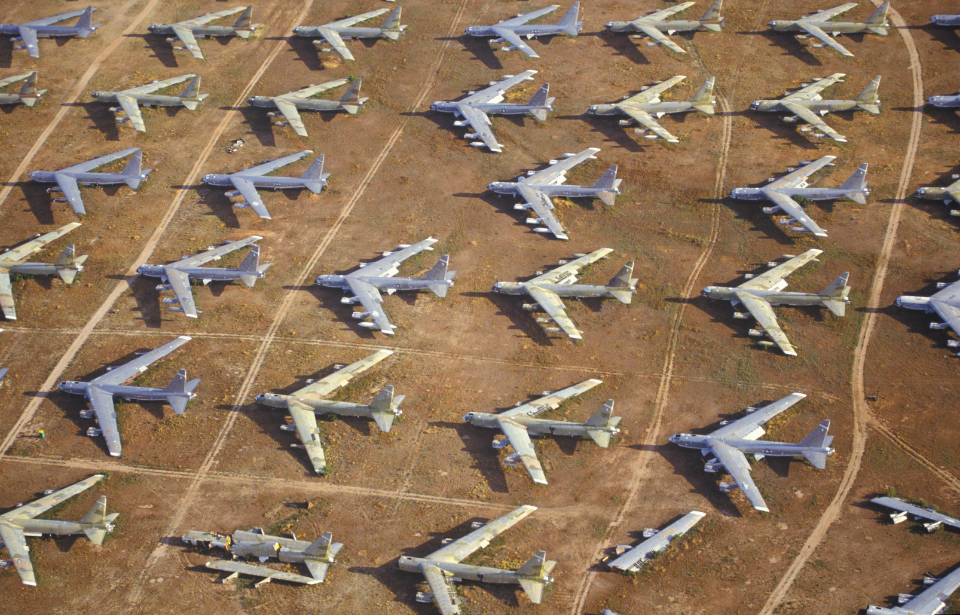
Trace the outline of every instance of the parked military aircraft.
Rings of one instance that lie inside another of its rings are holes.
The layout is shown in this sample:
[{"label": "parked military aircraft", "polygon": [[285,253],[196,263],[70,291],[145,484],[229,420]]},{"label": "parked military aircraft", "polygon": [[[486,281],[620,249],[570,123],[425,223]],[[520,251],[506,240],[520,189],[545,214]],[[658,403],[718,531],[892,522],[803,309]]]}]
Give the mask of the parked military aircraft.
[{"label": "parked military aircraft", "polygon": [[646,128],[636,130],[637,134],[649,130],[653,133],[644,136],[651,139],[662,138],[672,143],[680,142],[677,138],[664,129],[656,120],[666,114],[683,113],[695,110],[710,115],[715,113],[715,101],[713,94],[715,78],[709,77],[690,101],[662,102],[659,95],[684,80],[685,76],[679,75],[649,87],[643,88],[640,93],[627,97],[616,103],[592,105],[587,112],[594,115],[627,115],[630,119],[620,121],[620,125],[627,126],[634,122],[641,124]]},{"label": "parked military aircraft", "polygon": [[940,579],[929,577],[924,577],[924,585],[929,585],[920,595],[898,594],[898,605],[890,608],[869,605],[866,611],[866,615],[934,615],[944,612],[948,598],[960,587],[960,567]]},{"label": "parked military aircraft", "polygon": [[742,305],[748,310],[749,314],[734,312],[734,319],[746,319],[752,315],[763,329],[758,330],[750,329],[750,335],[757,337],[768,335],[786,355],[796,356],[796,351],[778,324],[772,306],[781,305],[826,307],[837,316],[844,317],[850,287],[846,285],[850,272],[843,273],[819,294],[788,292],[781,292],[788,285],[784,278],[820,254],[823,250],[811,249],[778,265],[773,262],[768,263],[771,269],[757,276],[748,275],[746,282],[735,287],[708,286],[703,289],[702,296],[713,299],[730,301],[733,306]]},{"label": "parked military aircraft", "polygon": [[[899,307],[907,309],[923,311],[927,313],[936,313],[944,322],[930,322],[930,329],[937,330],[951,328],[960,336],[960,281],[951,283],[937,282],[938,292],[929,297],[913,296],[905,295],[898,297],[895,303]],[[953,340],[948,340],[947,347],[955,349],[960,348],[960,342]],[[960,356],[959,351],[956,356]]]},{"label": "parked military aircraft", "polygon": [[951,27],[960,27],[960,14],[955,15],[935,15],[931,16],[931,22],[935,25]]},{"label": "parked military aircraft", "polygon": [[644,541],[635,546],[621,545],[616,548],[618,557],[607,563],[607,567],[624,572],[636,572],[653,557],[664,551],[677,538],[687,532],[704,517],[705,513],[697,511],[692,511],[660,530],[648,528],[643,531]]},{"label": "parked military aircraft", "polygon": [[284,563],[302,563],[309,569],[310,577],[283,572],[272,568],[230,561],[213,561],[206,564],[207,568],[232,572],[234,576],[241,574],[263,577],[261,583],[278,580],[307,584],[315,584],[324,582],[330,566],[334,564],[343,544],[332,542],[332,532],[327,532],[314,542],[298,540],[294,533],[291,538],[268,535],[260,528],[253,528],[249,531],[236,530],[232,536],[194,531],[190,531],[181,538],[185,542],[197,546],[221,548],[230,553],[234,559],[256,557],[262,564],[273,557]]},{"label": "parked military aircraft", "polygon": [[432,600],[438,607],[442,615],[457,615],[461,613],[460,600],[457,595],[454,583],[465,580],[502,584],[519,584],[534,604],[541,604],[544,587],[553,582],[550,573],[557,563],[553,561],[547,561],[545,551],[540,551],[516,571],[480,566],[467,565],[461,562],[477,550],[486,546],[495,538],[537,509],[533,506],[523,506],[485,525],[474,524],[475,530],[468,535],[447,544],[440,549],[424,557],[400,556],[398,564],[400,569],[409,572],[422,573],[430,587],[430,594],[417,592],[417,602],[428,602]]},{"label": "parked military aircraft", "polygon": [[[57,183],[57,188],[48,188],[46,192],[61,192],[65,198],[54,198],[53,203],[69,203],[76,214],[87,214],[82,201],[79,185],[107,185],[126,184],[135,190],[153,169],[142,170],[142,151],[138,148],[128,148],[115,153],[99,157],[89,161],[67,167],[58,171],[34,171],[28,174],[30,179],[39,183]],[[95,173],[90,171],[125,157],[135,154],[120,173]]]},{"label": "parked military aircraft", "polygon": [[[89,6],[83,10],[69,12],[21,24],[0,24],[0,36],[9,36],[13,38],[14,49],[21,50],[26,49],[30,57],[39,58],[38,38],[71,37],[77,37],[86,38],[101,25],[92,25],[92,13],[96,8]],[[74,26],[58,26],[54,24],[74,18],[80,17]]]},{"label": "parked military aircraft", "polygon": [[752,110],[763,112],[774,112],[785,114],[784,121],[792,123],[802,121],[812,125],[806,129],[800,128],[801,132],[812,132],[815,128],[821,132],[811,134],[815,137],[827,136],[838,142],[846,142],[846,138],[827,125],[821,117],[831,112],[863,110],[875,115],[880,113],[880,101],[877,94],[881,76],[877,75],[854,100],[823,100],[820,95],[820,91],[842,80],[844,73],[836,73],[825,78],[815,80],[810,84],[802,84],[802,89],[786,94],[783,98],[776,100],[756,100],[751,105]]},{"label": "parked military aircraft", "polygon": [[[950,178],[953,180],[951,184],[943,187],[932,186],[919,188],[916,193],[917,197],[929,200],[942,200],[948,205],[951,201],[960,204],[960,176],[954,175]],[[960,216],[960,210],[951,210],[951,216]]]},{"label": "parked military aircraft", "polygon": [[[175,49],[181,49],[186,48],[195,59],[204,59],[196,38],[227,37],[237,36],[247,40],[251,35],[262,24],[251,24],[252,6],[234,8],[212,13],[196,18],[173,24],[152,24],[147,29],[154,35],[169,36],[166,41],[172,43],[179,39],[184,46]],[[237,14],[242,13],[233,26],[208,26],[210,22]]]},{"label": "parked military aircraft", "polygon": [[[559,328],[545,327],[546,332],[558,332],[562,331],[572,339],[582,339],[582,335],[566,312],[561,298],[566,297],[603,299],[612,297],[625,304],[631,303],[638,279],[631,277],[634,264],[631,260],[605,285],[576,284],[578,272],[585,266],[603,258],[613,250],[609,248],[602,248],[586,255],[581,255],[573,261],[560,261],[560,266],[546,273],[540,274],[526,282],[497,282],[493,288],[494,292],[511,295],[528,294],[537,304],[523,304],[523,310],[533,311],[539,309],[544,310]],[[551,320],[546,318],[537,318],[537,323],[546,324]]]},{"label": "parked military aircraft", "polygon": [[32,108],[47,90],[42,90],[38,91],[36,87],[38,71],[31,72],[0,79],[0,88],[4,87],[23,80],[26,80],[17,94],[10,93],[0,94],[0,104],[23,104]]},{"label": "parked military aircraft", "polygon": [[270,407],[283,408],[289,411],[294,422],[294,426],[285,425],[280,428],[286,431],[296,430],[316,472],[322,474],[326,472],[326,463],[315,415],[333,414],[341,416],[370,417],[383,432],[389,432],[395,418],[403,415],[399,407],[405,396],[394,394],[394,386],[388,386],[368,405],[322,399],[337,389],[346,385],[355,377],[392,354],[390,350],[381,350],[345,367],[339,367],[334,373],[311,383],[307,386],[290,394],[262,393],[255,398],[258,402]]},{"label": "parked military aircraft", "polygon": [[945,95],[933,96],[928,99],[928,103],[935,106],[943,108],[949,108],[960,107],[960,92],[952,95]]},{"label": "parked military aircraft", "polygon": [[329,173],[323,174],[324,156],[320,154],[300,178],[290,177],[267,176],[267,174],[290,164],[312,153],[312,150],[305,150],[295,154],[262,163],[252,167],[248,167],[232,174],[207,174],[201,179],[204,183],[216,186],[232,186],[235,190],[227,191],[226,196],[232,200],[238,199],[233,205],[238,208],[250,207],[262,219],[272,219],[257,191],[257,188],[270,188],[275,190],[288,189],[307,189],[318,195],[327,184]]},{"label": "parked military aircraft", "polygon": [[277,122],[278,126],[291,125],[297,134],[304,137],[308,136],[306,129],[300,117],[298,110],[322,111],[345,111],[351,114],[356,114],[364,105],[367,99],[359,97],[362,79],[358,77],[339,100],[319,99],[312,97],[329,90],[349,83],[349,79],[341,79],[317,85],[311,85],[305,88],[275,97],[255,96],[248,99],[249,104],[259,107],[275,107],[280,111],[267,113],[269,117],[283,116],[287,122]]},{"label": "parked military aircraft", "polygon": [[[199,94],[201,77],[193,74],[189,74],[182,76],[176,77],[120,91],[95,91],[92,98],[102,103],[119,103],[120,107],[111,107],[111,111],[118,115],[116,122],[121,123],[130,122],[138,132],[147,132],[140,109],[141,106],[150,107],[185,107],[190,110],[194,110],[209,94]],[[153,93],[183,82],[189,80],[191,81],[180,95],[161,95]]]},{"label": "parked military aircraft", "polygon": [[45,534],[64,536],[77,535],[85,535],[94,545],[101,545],[106,535],[114,529],[113,522],[120,513],[107,514],[106,497],[102,495],[93,506],[79,522],[36,519],[41,514],[90,488],[102,479],[104,475],[97,474],[60,490],[46,492],[43,497],[26,504],[20,504],[14,509],[0,515],[0,537],[10,556],[23,584],[33,586],[37,584],[26,541],[26,536],[41,536]]},{"label": "parked military aircraft", "polygon": [[699,435],[684,433],[674,434],[669,441],[682,447],[700,449],[703,456],[713,453],[715,458],[707,461],[704,470],[711,473],[723,470],[730,474],[735,483],[720,482],[721,491],[728,492],[736,488],[740,489],[756,510],[770,512],[750,475],[750,466],[745,455],[753,454],[757,460],[767,456],[804,456],[816,469],[824,469],[827,457],[835,451],[829,447],[834,437],[827,434],[831,421],[825,420],[797,444],[756,440],[766,432],[761,426],[805,397],[803,393],[793,393],[762,408],[747,408],[747,415],[734,421],[723,421],[723,426],[709,434]]},{"label": "parked military aircraft", "polygon": [[398,272],[398,265],[405,260],[423,251],[432,251],[432,247],[438,240],[431,237],[412,245],[400,245],[396,251],[383,253],[383,258],[373,262],[361,264],[359,269],[346,275],[319,275],[314,283],[321,286],[342,289],[344,293],[350,293],[354,296],[341,298],[341,303],[354,305],[359,302],[364,310],[352,314],[355,319],[372,319],[358,323],[362,327],[379,330],[385,334],[393,335],[396,325],[392,325],[382,309],[382,297],[379,291],[385,291],[389,296],[398,291],[413,291],[428,290],[441,298],[445,297],[449,288],[454,284],[455,271],[448,271],[449,255],[444,255],[422,278],[395,277]]},{"label": "parked military aircraft", "polygon": [[476,37],[493,38],[492,44],[500,44],[505,42],[510,45],[501,49],[505,51],[519,50],[531,58],[539,58],[539,55],[522,39],[563,34],[576,37],[582,28],[583,21],[578,21],[580,2],[575,2],[557,24],[537,24],[531,25],[527,23],[541,17],[558,9],[560,5],[554,5],[514,17],[489,26],[470,26],[464,31],[467,35]]},{"label": "parked military aircraft", "polygon": [[[401,12],[401,7],[397,7],[380,27],[354,27],[359,23],[363,22],[386,13],[389,9],[379,9],[319,26],[301,26],[293,29],[293,33],[298,36],[312,38],[323,38],[323,42],[315,40],[313,44],[322,52],[327,53],[335,51],[345,59],[351,61],[355,59],[348,47],[344,44],[345,40],[373,38],[388,38],[392,40],[397,40],[407,26],[400,24]],[[330,48],[323,47],[329,43]]]},{"label": "parked military aircraft", "polygon": [[812,162],[801,163],[801,166],[789,169],[789,174],[779,178],[771,178],[765,186],[758,188],[734,188],[730,198],[744,200],[768,200],[773,202],[775,206],[763,208],[763,212],[769,214],[783,213],[791,217],[779,220],[781,225],[799,223],[801,227],[789,227],[792,232],[810,232],[819,237],[827,237],[827,232],[814,222],[804,211],[801,205],[793,197],[799,197],[811,201],[847,198],[862,205],[866,204],[866,196],[869,192],[865,178],[868,164],[864,163],[838,188],[808,188],[807,177],[826,166],[831,166],[835,156],[828,155]]},{"label": "parked military aircraft", "polygon": [[254,243],[263,237],[254,235],[244,239],[226,243],[218,247],[211,247],[200,253],[166,265],[143,264],[137,270],[138,275],[160,278],[163,284],[157,286],[157,290],[162,291],[174,290],[175,298],[163,298],[163,304],[178,304],[167,309],[180,312],[191,318],[197,318],[198,313],[191,288],[190,280],[201,280],[205,286],[212,281],[225,281],[240,280],[248,287],[253,287],[256,281],[263,278],[266,271],[272,264],[259,265],[260,247],[255,245],[236,269],[203,267],[204,264],[214,260],[219,260],[225,255]]},{"label": "parked military aircraft", "polygon": [[677,32],[685,32],[701,30],[720,32],[723,18],[720,14],[723,0],[716,0],[707,10],[699,20],[668,20],[668,18],[695,5],[695,2],[684,2],[643,16],[631,21],[615,21],[609,22],[604,26],[613,32],[620,33],[628,33],[637,32],[642,33],[631,35],[635,38],[648,37],[652,39],[651,46],[662,45],[677,53],[687,53],[684,49],[668,38],[665,34],[671,35]]},{"label": "parked military aircraft", "polygon": [[900,498],[883,496],[871,499],[872,503],[892,509],[897,512],[889,513],[893,524],[898,524],[907,520],[908,514],[912,514],[917,521],[926,520],[923,524],[928,533],[932,533],[944,525],[960,530],[960,520],[938,512],[932,508],[924,508],[910,503]]},{"label": "parked military aircraft", "polygon": [[199,379],[187,381],[185,369],[181,369],[164,389],[121,385],[126,381],[144,371],[153,363],[169,354],[192,338],[187,336],[181,336],[122,365],[110,368],[106,373],[88,382],[72,381],[61,381],[57,388],[66,393],[86,396],[93,410],[80,411],[81,418],[96,418],[100,428],[88,428],[87,435],[93,437],[103,435],[111,456],[121,457],[121,446],[113,397],[120,397],[126,400],[168,402],[177,414],[183,414],[189,401],[195,397],[194,390],[199,383]]},{"label": "parked military aircraft", "polygon": [[777,31],[784,32],[801,32],[806,33],[795,36],[799,40],[803,40],[812,36],[821,42],[814,47],[830,47],[844,56],[853,57],[852,53],[833,39],[841,34],[870,33],[886,36],[888,32],[889,23],[886,18],[891,0],[887,0],[864,22],[837,22],[832,19],[858,6],[857,2],[850,2],[834,8],[820,11],[812,15],[796,20],[776,20],[769,23],[770,27]]},{"label": "parked military aircraft", "polygon": [[487,188],[498,194],[517,195],[526,201],[513,207],[519,210],[533,210],[537,217],[526,219],[528,224],[542,224],[546,226],[532,229],[539,233],[552,233],[559,239],[568,240],[566,232],[553,213],[554,207],[550,197],[583,198],[598,198],[607,205],[613,206],[616,195],[620,194],[619,187],[622,180],[616,178],[618,166],[614,165],[596,182],[591,186],[564,185],[567,171],[588,159],[595,159],[600,148],[589,148],[577,154],[564,154],[563,160],[550,160],[550,166],[539,171],[528,171],[526,176],[519,176],[515,182],[491,182]]},{"label": "parked military aircraft", "polygon": [[82,269],[88,255],[76,256],[74,244],[68,245],[54,264],[25,262],[32,256],[41,250],[48,244],[78,227],[80,223],[74,222],[26,242],[0,254],[0,306],[7,320],[17,320],[10,274],[29,275],[59,275],[66,284],[71,284]]},{"label": "parked military aircraft", "polygon": [[479,412],[468,412],[463,419],[474,426],[500,429],[506,437],[507,441],[494,439],[493,448],[502,449],[509,444],[516,451],[504,460],[507,465],[514,466],[520,462],[536,484],[548,484],[530,437],[534,435],[589,437],[602,448],[607,448],[611,437],[620,431],[617,427],[622,417],[612,416],[614,400],[610,399],[592,416],[583,424],[557,420],[535,418],[544,412],[555,409],[566,400],[579,395],[600,384],[601,380],[591,379],[552,393],[546,391],[540,399],[520,405],[498,414]]},{"label": "parked military aircraft", "polygon": [[456,117],[461,116],[465,119],[455,121],[454,126],[469,126],[476,132],[463,135],[467,139],[482,139],[479,141],[471,141],[470,145],[476,147],[485,146],[494,152],[501,152],[501,146],[497,141],[490,127],[491,121],[488,115],[530,114],[540,121],[546,121],[548,113],[552,111],[554,98],[549,96],[549,83],[542,86],[527,104],[503,103],[505,91],[524,81],[530,80],[537,71],[529,70],[514,76],[504,76],[504,80],[497,82],[490,82],[489,87],[479,91],[469,93],[467,97],[457,101],[437,101],[431,104],[431,110],[444,113],[453,113]]}]

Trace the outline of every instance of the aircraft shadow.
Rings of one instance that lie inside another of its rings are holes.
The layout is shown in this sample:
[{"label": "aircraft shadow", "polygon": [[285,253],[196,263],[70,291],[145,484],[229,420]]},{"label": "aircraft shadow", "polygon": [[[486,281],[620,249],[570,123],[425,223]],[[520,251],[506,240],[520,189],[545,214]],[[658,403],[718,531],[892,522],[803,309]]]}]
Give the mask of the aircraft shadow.
[{"label": "aircraft shadow", "polygon": [[[782,218],[785,214],[767,214],[763,212],[763,207],[774,206],[773,202],[765,200],[752,201],[729,198],[717,199],[703,199],[704,202],[718,202],[734,213],[737,218],[751,224],[751,230],[761,232],[771,239],[784,246],[795,246],[799,237],[787,233],[786,226],[778,223],[778,218]],[[817,201],[815,206],[804,209],[816,222],[818,217],[814,208],[832,212],[833,206],[828,209],[822,206],[823,201]]]},{"label": "aircraft shadow", "polygon": [[[780,32],[773,30],[763,30],[765,31],[747,32],[737,32],[738,35],[759,36],[767,39],[771,47],[780,47],[784,52],[780,55],[798,59],[809,66],[820,67],[824,64],[809,50],[808,46],[796,38],[792,33]],[[826,50],[830,53],[837,53],[832,50]]]},{"label": "aircraft shadow", "polygon": [[592,127],[593,131],[601,134],[605,142],[610,142],[632,153],[642,153],[646,149],[643,144],[632,136],[632,127],[622,127],[618,124],[617,119],[624,119],[592,115],[585,113],[581,115],[569,116],[558,116],[558,119],[578,119],[587,123]]},{"label": "aircraft shadow", "polygon": [[[362,340],[372,342],[376,340],[379,330],[360,327],[358,323],[363,321],[353,318],[352,314],[355,310],[353,305],[340,303],[342,298],[348,295],[337,289],[319,286],[314,283],[314,278],[309,278],[304,285],[299,287],[285,285],[284,290],[302,290],[312,295],[318,302],[317,312],[322,317],[341,322],[343,326],[350,329]],[[390,319],[389,304],[383,309]],[[346,272],[339,272],[340,276]],[[396,323],[391,320],[392,325]]]},{"label": "aircraft shadow", "polygon": [[[229,187],[209,186],[203,183],[194,185],[176,185],[171,187],[178,190],[186,188],[196,190],[200,201],[210,208],[210,214],[204,215],[215,215],[225,227],[235,229],[241,228],[239,218],[236,213],[237,209],[225,194]],[[255,213],[249,214],[257,218]]]},{"label": "aircraft shadow", "polygon": [[55,218],[53,212],[55,207],[65,207],[72,212],[69,204],[53,204],[52,197],[46,190],[54,184],[43,184],[31,181],[17,182],[15,185],[21,188],[30,210],[40,224],[50,225],[55,223]]},{"label": "aircraft shadow", "polygon": [[93,125],[89,130],[95,130],[101,133],[107,141],[120,141],[119,125],[116,121],[116,115],[109,110],[111,105],[102,103],[97,101],[90,101],[86,102],[81,102],[65,104],[63,106],[74,107],[79,107],[84,109]]},{"label": "aircraft shadow", "polygon": [[697,494],[707,499],[714,508],[721,514],[728,517],[742,517],[740,510],[733,502],[727,493],[720,491],[716,477],[703,471],[704,456],[699,455],[693,450],[687,450],[669,443],[657,446],[659,454],[673,466],[675,475],[686,480],[689,486],[688,492]]},{"label": "aircraft shadow", "polygon": [[[931,23],[927,23],[919,26],[907,26],[907,29],[923,30],[939,43],[943,44],[945,49],[960,53],[960,36],[957,28],[951,27],[938,26]],[[0,62],[2,62],[2,57],[0,57]]]},{"label": "aircraft shadow", "polygon": [[[926,115],[940,124],[947,126],[954,127],[953,134],[957,133],[956,125],[960,114],[960,108],[940,107],[924,104],[921,109],[908,109],[911,111],[920,110],[924,111]],[[956,90],[929,93],[932,95],[951,95],[956,93]],[[956,84],[959,88],[960,84]],[[945,88],[948,90],[952,88]]]},{"label": "aircraft shadow", "polygon": [[[806,126],[806,124],[785,122],[778,113],[769,113],[757,112],[751,113],[756,124],[756,129],[764,129],[772,133],[774,138],[788,141],[791,145],[808,150],[818,150],[817,144],[797,130],[794,126]],[[836,116],[836,113],[832,113],[831,116]]]},{"label": "aircraft shadow", "polygon": [[[910,333],[922,335],[930,342],[930,348],[937,350],[945,350],[947,341],[955,338],[950,334],[951,329],[937,330],[930,328],[930,324],[944,321],[935,313],[929,313],[897,307],[893,302],[876,310],[905,326]],[[941,277],[927,278],[925,286],[917,290],[903,289],[899,294],[904,295],[928,297],[940,291],[935,284],[939,282],[953,283],[958,279],[956,270],[941,272]]]},{"label": "aircraft shadow", "polygon": [[[309,457],[303,448],[293,448],[301,443],[295,431],[289,432],[280,428],[287,423],[285,417],[288,416],[286,409],[269,407],[254,401],[239,407],[239,414],[247,419],[262,433],[273,439],[277,446],[277,451],[290,455],[295,459],[301,472],[301,477],[317,477]],[[329,446],[323,421],[318,420],[321,441],[326,452]],[[230,404],[217,405],[218,410],[230,410],[234,407]],[[330,471],[335,472],[337,468],[329,467]],[[256,395],[265,391],[255,390]],[[288,424],[293,425],[292,421]]]},{"label": "aircraft shadow", "polygon": [[[435,40],[442,41],[456,41],[467,51],[473,54],[476,60],[483,64],[487,68],[493,70],[502,70],[503,66],[495,50],[500,49],[489,43],[492,39],[471,36],[462,33],[461,35],[452,37],[436,37]],[[522,53],[518,51],[515,53]]]},{"label": "aircraft shadow", "polygon": [[4,37],[4,42],[0,46],[0,68],[11,68],[13,56],[13,47],[12,38]]},{"label": "aircraft shadow", "polygon": [[[632,61],[636,64],[647,65],[651,64],[650,60],[641,50],[639,45],[644,44],[642,40],[637,39],[636,41],[629,35],[616,33],[606,30],[594,34],[599,38],[608,46],[614,49],[616,54]],[[659,53],[670,53],[663,50],[659,50]]]},{"label": "aircraft shadow", "polygon": [[531,314],[520,308],[521,304],[531,302],[533,298],[527,297],[502,295],[492,292],[471,292],[461,293],[465,297],[486,298],[498,308],[497,314],[509,317],[513,324],[509,329],[520,331],[535,343],[544,346],[553,346],[553,340],[539,325]]},{"label": "aircraft shadow", "polygon": [[[166,36],[162,36],[149,33],[144,34],[129,34],[124,36],[131,39],[138,38],[143,39],[144,44],[146,49],[152,50],[153,56],[158,59],[164,67],[173,68],[179,68],[177,56],[173,48],[174,44],[179,45],[179,42],[173,43],[166,42]],[[186,51],[182,53],[190,54]]]},{"label": "aircraft shadow", "polygon": [[429,423],[430,427],[455,430],[463,445],[463,449],[471,456],[473,463],[471,467],[481,473],[490,489],[496,493],[509,493],[504,471],[501,465],[498,452],[490,446],[494,436],[500,433],[499,431],[475,427],[466,422],[453,422],[437,421]]}]

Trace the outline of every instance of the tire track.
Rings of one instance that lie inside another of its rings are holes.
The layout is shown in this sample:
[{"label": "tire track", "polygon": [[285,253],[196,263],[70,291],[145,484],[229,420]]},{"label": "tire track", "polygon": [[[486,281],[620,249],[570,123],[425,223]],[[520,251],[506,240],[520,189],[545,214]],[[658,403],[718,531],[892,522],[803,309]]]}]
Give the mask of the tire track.
[{"label": "tire track", "polygon": [[896,435],[885,425],[879,421],[876,416],[871,413],[868,417],[867,424],[889,440],[906,454],[925,468],[939,477],[950,488],[960,495],[960,480],[931,461]]}]

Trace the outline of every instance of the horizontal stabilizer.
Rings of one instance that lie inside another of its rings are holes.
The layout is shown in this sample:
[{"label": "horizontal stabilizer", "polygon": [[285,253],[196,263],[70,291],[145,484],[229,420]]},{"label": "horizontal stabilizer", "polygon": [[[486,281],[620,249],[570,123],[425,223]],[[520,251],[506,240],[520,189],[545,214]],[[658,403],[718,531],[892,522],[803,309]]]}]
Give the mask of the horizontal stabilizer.
[{"label": "horizontal stabilizer", "polygon": [[544,587],[547,583],[551,582],[549,575],[557,563],[553,561],[546,561],[546,555],[545,551],[540,551],[529,560],[516,572],[520,585],[534,604],[540,604],[542,600]]},{"label": "horizontal stabilizer", "polygon": [[613,417],[614,400],[610,399],[592,416],[583,425],[588,427],[594,426],[602,429],[587,430],[587,434],[602,448],[607,448],[612,436],[619,432],[615,427],[621,422],[621,417]]},{"label": "horizontal stabilizer", "polygon": [[344,110],[351,114],[356,114],[362,105],[359,95],[362,82],[362,78],[357,78],[351,85],[341,98],[340,103]]},{"label": "horizontal stabilizer", "polygon": [[63,251],[54,266],[57,273],[66,284],[72,284],[78,274],[82,269],[82,263],[87,259],[86,255],[79,257],[75,257],[75,244],[70,244]]},{"label": "horizontal stabilizer", "polygon": [[618,166],[614,165],[604,173],[604,175],[591,187],[599,191],[596,195],[603,203],[609,206],[613,206],[616,195],[619,194],[619,186],[622,180],[616,178]]},{"label": "horizontal stabilizer", "polygon": [[548,112],[552,110],[550,102],[548,99],[549,91],[549,84],[545,84],[537,91],[528,103],[528,106],[535,108],[530,111],[539,121],[546,121]]},{"label": "horizontal stabilizer", "polygon": [[797,445],[801,447],[809,447],[816,450],[808,450],[802,451],[803,456],[808,459],[812,465],[818,469],[824,469],[826,464],[826,459],[829,453],[825,451],[833,441],[833,436],[828,435],[830,421],[826,420],[821,423]]}]

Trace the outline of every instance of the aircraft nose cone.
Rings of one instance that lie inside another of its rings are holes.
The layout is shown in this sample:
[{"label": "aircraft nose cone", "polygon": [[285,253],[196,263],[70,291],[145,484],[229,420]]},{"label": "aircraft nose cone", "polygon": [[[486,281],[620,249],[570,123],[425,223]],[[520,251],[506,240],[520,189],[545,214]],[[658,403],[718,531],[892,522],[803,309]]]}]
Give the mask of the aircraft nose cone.
[{"label": "aircraft nose cone", "polygon": [[463,416],[464,421],[468,422],[472,419],[473,413],[468,413]]}]

